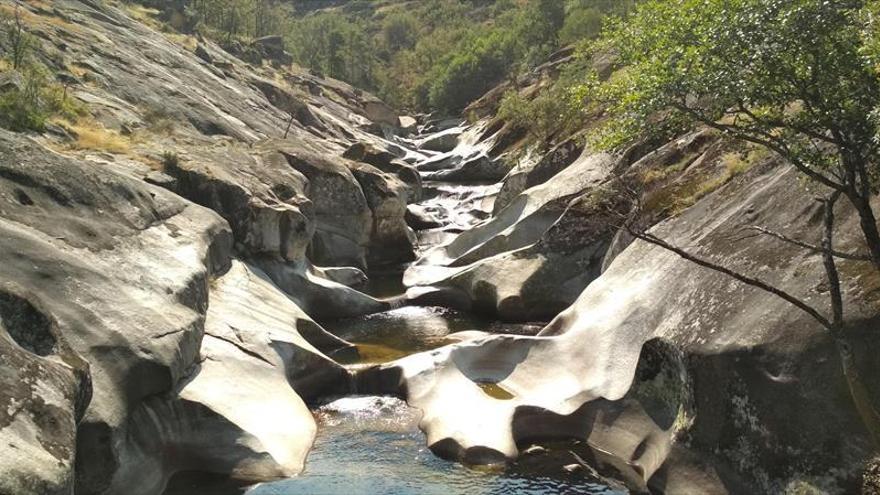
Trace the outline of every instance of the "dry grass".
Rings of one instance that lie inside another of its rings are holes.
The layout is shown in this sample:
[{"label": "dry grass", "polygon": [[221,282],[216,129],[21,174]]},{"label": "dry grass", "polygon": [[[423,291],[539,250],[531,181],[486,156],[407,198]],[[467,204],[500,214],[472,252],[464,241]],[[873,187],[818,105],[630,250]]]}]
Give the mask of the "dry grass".
[{"label": "dry grass", "polygon": [[88,69],[80,65],[74,63],[68,65],[67,68],[68,72],[69,72],[76,77],[82,81],[90,72]]},{"label": "dry grass", "polygon": [[185,48],[190,51],[194,51],[197,46],[198,42],[194,36],[183,34],[169,30],[169,25],[174,26],[180,25],[183,21],[173,17],[168,24],[159,19],[161,12],[156,9],[143,6],[138,4],[124,3],[124,8],[131,17],[154,30],[160,33],[170,41]]},{"label": "dry grass", "polygon": [[689,153],[676,162],[676,163],[666,166],[646,170],[641,175],[642,183],[646,186],[657,183],[670,177],[675,174],[681,172],[698,157],[698,153]]},{"label": "dry grass", "polygon": [[127,2],[122,4],[129,16],[152,28],[158,30],[162,28],[162,23],[156,18],[160,15],[160,11],[156,9],[147,7],[139,4],[127,3]]},{"label": "dry grass", "polygon": [[109,130],[94,122],[81,121],[68,127],[76,134],[76,140],[71,144],[71,148],[79,150],[85,150],[102,151],[117,154],[123,154],[129,152],[131,147],[131,140],[115,131]]},{"label": "dry grass", "polygon": [[189,51],[193,51],[197,48],[198,44],[198,40],[194,36],[185,34],[166,32],[161,33],[171,42],[181,46]]},{"label": "dry grass", "polygon": [[[684,180],[669,185],[655,191],[646,198],[645,208],[652,211],[665,212],[671,215],[677,215],[703,198],[722,187],[736,177],[745,173],[768,156],[769,152],[762,148],[750,147],[742,151],[725,153],[719,157],[715,163],[723,166],[723,170],[719,173],[712,173],[715,169],[706,173],[695,173],[689,176],[685,176]],[[665,179],[681,168],[678,164],[663,169],[646,172],[643,178],[647,184]]]},{"label": "dry grass", "polygon": [[[30,27],[38,27],[55,26],[71,32],[80,33],[84,31],[82,27],[67,21],[59,17],[38,15],[25,8],[22,8],[18,11],[23,22]],[[8,5],[0,5],[0,15],[8,17],[14,17],[16,11],[15,7]],[[28,4],[48,10],[52,7],[47,2],[34,0],[29,0]]]}]

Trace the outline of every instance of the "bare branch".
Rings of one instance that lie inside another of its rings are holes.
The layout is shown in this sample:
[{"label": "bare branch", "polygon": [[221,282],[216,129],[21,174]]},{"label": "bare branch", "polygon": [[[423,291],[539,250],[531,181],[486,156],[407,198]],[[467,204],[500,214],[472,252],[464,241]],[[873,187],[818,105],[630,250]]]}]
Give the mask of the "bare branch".
[{"label": "bare branch", "polygon": [[686,105],[680,104],[674,104],[673,107],[680,111],[687,113],[690,117],[707,126],[715,129],[742,141],[749,142],[763,146],[771,150],[784,157],[800,171],[812,179],[832,189],[836,190],[845,191],[846,186],[834,181],[823,174],[818,172],[805,163],[799,160],[786,148],[784,143],[775,142],[772,136],[765,139],[750,135],[743,132],[735,126],[721,124],[714,120],[703,115]]},{"label": "bare branch", "polygon": [[662,248],[673,253],[686,260],[708,269],[727,275],[745,284],[759,289],[777,296],[806,313],[829,330],[833,330],[834,326],[830,321],[810,305],[794,296],[759,279],[742,274],[713,262],[706,260],[674,246],[650,233],[642,232],[627,226],[627,231],[633,236],[639,239]]},{"label": "bare branch", "polygon": [[[749,226],[747,229],[756,231],[793,245],[809,250],[816,253],[826,253],[825,249],[821,246],[810,244],[787,236],[778,232],[758,226]],[[849,253],[833,250],[829,252],[833,257],[849,260],[871,262],[870,256],[856,253]]]}]

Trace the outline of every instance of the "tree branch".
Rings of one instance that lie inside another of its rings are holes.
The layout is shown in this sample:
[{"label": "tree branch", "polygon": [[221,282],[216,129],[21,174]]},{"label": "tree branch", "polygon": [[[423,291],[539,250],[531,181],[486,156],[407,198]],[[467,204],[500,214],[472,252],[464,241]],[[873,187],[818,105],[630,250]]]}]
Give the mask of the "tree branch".
[{"label": "tree branch", "polygon": [[[793,245],[818,253],[827,253],[824,247],[811,244],[795,239],[789,237],[783,234],[758,226],[749,226],[747,229],[756,231]],[[855,253],[849,253],[833,250],[829,251],[833,257],[850,260],[871,262],[871,256]]]},{"label": "tree branch", "polygon": [[834,217],[834,207],[841,195],[840,191],[834,191],[824,203],[824,210],[823,223],[824,227],[822,244],[823,262],[829,286],[829,292],[832,308],[832,320],[833,328],[830,329],[835,338],[839,338],[843,320],[843,305],[839,274],[835,262],[833,253]]},{"label": "tree branch", "polygon": [[796,159],[788,149],[783,144],[775,143],[768,139],[764,139],[744,133],[736,127],[727,125],[721,124],[703,115],[691,108],[682,104],[674,103],[672,106],[678,110],[686,113],[692,118],[705,125],[732,136],[737,139],[766,147],[785,158],[800,171],[812,179],[832,189],[843,191],[845,190],[845,186],[830,179],[826,176],[814,170],[800,160]]},{"label": "tree branch", "polygon": [[759,289],[777,296],[804,312],[828,329],[833,331],[833,324],[814,308],[798,298],[759,279],[742,274],[720,265],[689,253],[684,250],[674,246],[652,234],[638,231],[627,225],[626,230],[634,237],[672,252],[686,260],[708,269],[724,274],[745,284]]}]

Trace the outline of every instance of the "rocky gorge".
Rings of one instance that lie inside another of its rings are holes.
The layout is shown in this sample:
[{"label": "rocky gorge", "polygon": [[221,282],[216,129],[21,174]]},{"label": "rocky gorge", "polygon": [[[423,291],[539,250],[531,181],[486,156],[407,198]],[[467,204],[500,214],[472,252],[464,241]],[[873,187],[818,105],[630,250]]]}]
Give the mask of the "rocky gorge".
[{"label": "rocky gorge", "polygon": [[[23,2],[23,18],[40,43],[37,55],[45,65],[74,79],[64,94],[86,109],[80,120],[52,122],[43,133],[0,133],[0,494],[186,494],[185,474],[213,475],[240,492],[271,493],[273,480],[308,480],[313,447],[340,425],[326,419],[357,400],[383,400],[383,413],[399,419],[439,462],[513,470],[538,461],[542,478],[566,480],[529,493],[613,493],[878,493],[876,450],[849,390],[833,340],[819,325],[791,305],[631,236],[616,223],[617,213],[629,207],[621,176],[651,177],[640,222],[667,241],[784,286],[799,297],[823,308],[822,256],[766,236],[743,237],[754,224],[813,241],[823,213],[792,166],[772,155],[752,152],[707,128],[619,155],[593,151],[576,138],[550,147],[530,146],[519,131],[489,110],[467,119],[402,116],[369,93],[298,67],[267,48],[258,62],[225,50],[206,38],[165,32],[140,10],[92,0]],[[850,323],[846,330],[869,403],[880,404],[880,279],[859,260],[841,261]],[[859,218],[844,203],[838,207],[839,249],[857,249]],[[281,493],[319,493],[323,488],[278,487]],[[462,483],[485,483],[465,469]],[[545,66],[533,78],[537,86],[547,77]],[[188,493],[211,493],[197,483]]]}]

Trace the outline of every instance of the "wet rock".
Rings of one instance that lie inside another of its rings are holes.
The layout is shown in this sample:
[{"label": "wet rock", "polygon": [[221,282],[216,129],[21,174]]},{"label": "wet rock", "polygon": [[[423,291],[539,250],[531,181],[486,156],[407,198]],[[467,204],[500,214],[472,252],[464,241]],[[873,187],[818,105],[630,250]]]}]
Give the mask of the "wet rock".
[{"label": "wet rock", "polygon": [[538,455],[546,453],[546,448],[537,445],[533,445],[522,451],[522,455]]},{"label": "wet rock", "polygon": [[601,191],[604,184],[608,183],[615,159],[608,155],[584,154],[579,161],[549,181],[527,190],[495,217],[461,234],[446,244],[427,252],[405,273],[404,282],[409,286],[452,286],[468,294],[476,310],[511,321],[531,321],[551,318],[574,301],[585,287],[598,276],[604,254],[614,232],[607,221],[605,207],[614,202],[615,194],[597,196],[589,191]]},{"label": "wet rock", "polygon": [[396,306],[396,301],[379,300],[325,277],[321,269],[315,269],[306,262],[295,264],[268,259],[260,259],[255,262],[273,281],[276,285],[286,292],[311,318],[322,320],[359,316],[386,311]]},{"label": "wet rock", "polygon": [[436,133],[424,138],[417,142],[418,147],[421,149],[443,153],[452,151],[458,145],[460,136],[462,135],[463,129],[458,127],[454,127]]},{"label": "wet rock", "polygon": [[421,176],[415,168],[399,160],[397,155],[389,151],[367,143],[360,142],[352,145],[343,153],[343,157],[347,159],[368,164],[373,166],[384,172],[394,175],[410,187],[407,198],[408,202],[415,202],[420,200],[422,195],[422,183]]},{"label": "wet rock", "polygon": [[[605,472],[626,480],[631,490],[646,491],[649,485],[668,493],[776,493],[791,480],[835,473],[832,483],[841,489],[855,484],[855,469],[874,453],[849,395],[832,340],[825,330],[806,315],[782,301],[736,283],[721,274],[701,268],[657,247],[637,241],[624,249],[602,274],[536,338],[501,335],[454,345],[409,357],[365,372],[371,385],[405,392],[410,402],[425,413],[421,425],[434,452],[458,459],[494,460],[519,456],[516,446],[520,439],[571,437],[588,441]],[[746,220],[801,237],[810,236],[814,206],[798,186],[798,173],[784,165],[763,167],[715,192],[653,230],[656,235],[734,268],[772,278],[800,298],[810,298],[823,273],[821,258],[810,253],[779,258],[779,244],[768,238],[741,244],[730,240]],[[875,356],[880,342],[859,330],[869,328],[876,297],[865,305],[854,302],[864,297],[861,281],[850,279],[845,296],[853,305],[853,333],[862,374],[878,373]],[[847,207],[838,214],[841,246],[859,246],[857,219]],[[504,399],[485,393],[486,383],[507,391]],[[874,389],[870,401],[880,402]],[[546,184],[565,175],[571,166]]]},{"label": "wet rock", "polygon": [[502,159],[493,159],[480,151],[473,156],[456,164],[455,161],[449,160],[442,162],[445,167],[451,167],[426,174],[425,179],[461,183],[475,183],[496,182],[505,177],[509,170],[509,166]]},{"label": "wet rock", "polygon": [[323,277],[343,285],[350,287],[358,287],[363,285],[368,282],[368,277],[362,270],[352,267],[335,267],[321,268],[315,267],[316,270],[320,272]]},{"label": "wet rock", "polygon": [[444,223],[423,206],[419,205],[408,205],[405,219],[408,225],[415,230],[426,230],[441,227]]}]

